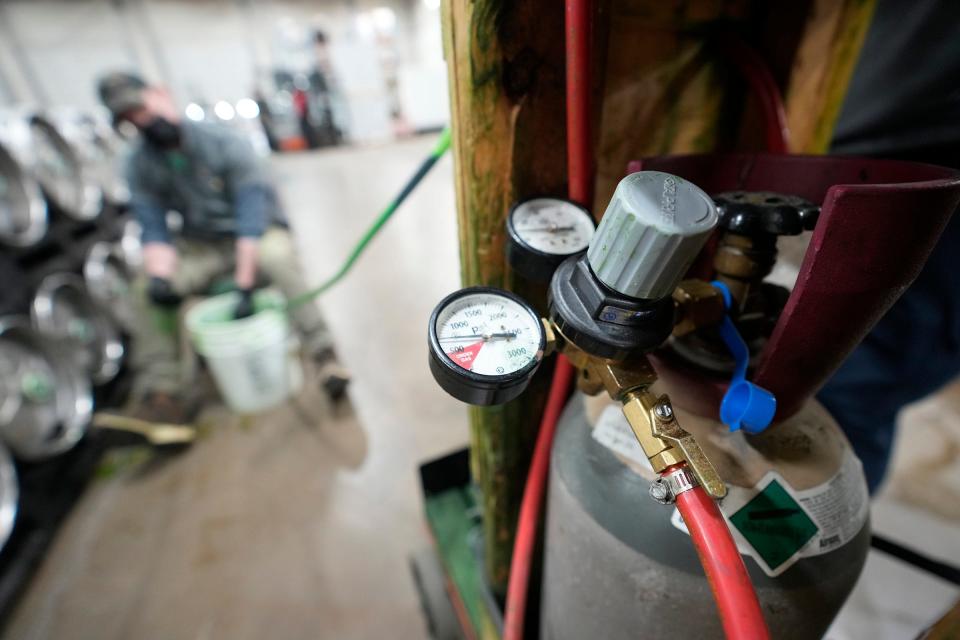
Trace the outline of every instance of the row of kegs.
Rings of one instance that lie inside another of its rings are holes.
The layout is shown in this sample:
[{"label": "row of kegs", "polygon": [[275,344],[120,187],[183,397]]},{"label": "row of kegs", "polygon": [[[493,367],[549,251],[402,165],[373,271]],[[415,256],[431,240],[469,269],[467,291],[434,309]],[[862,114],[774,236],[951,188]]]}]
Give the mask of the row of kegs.
[{"label": "row of kegs", "polygon": [[97,242],[89,249],[82,276],[69,272],[53,273],[42,279],[32,298],[29,314],[0,316],[0,548],[12,531],[18,500],[17,474],[10,454],[29,464],[41,462],[70,450],[80,441],[89,426],[94,406],[94,391],[113,382],[123,365],[126,352],[124,335],[132,323],[132,310],[129,291],[135,270],[135,258],[128,256],[122,240],[115,242]]},{"label": "row of kegs", "polygon": [[[28,312],[0,317],[0,547],[8,540],[16,517],[19,495],[15,458],[30,466],[69,451],[81,440],[91,421],[96,389],[110,384],[121,370],[126,353],[125,336],[133,322],[130,288],[140,260],[139,229],[134,221],[125,222],[119,238],[91,242],[80,270],[48,273],[33,290]],[[0,114],[0,244],[23,250],[41,242],[58,219],[86,222],[97,221],[105,207],[122,207],[129,195],[117,163],[124,143],[108,124],[72,111],[63,111],[53,117],[48,114]]]},{"label": "row of kegs", "polygon": [[51,208],[74,220],[89,221],[98,217],[106,204],[122,205],[129,199],[129,190],[117,163],[126,143],[104,119],[73,109],[63,109],[46,112],[11,110],[0,113],[0,243],[9,247],[23,248],[33,246],[43,239],[49,229]]}]

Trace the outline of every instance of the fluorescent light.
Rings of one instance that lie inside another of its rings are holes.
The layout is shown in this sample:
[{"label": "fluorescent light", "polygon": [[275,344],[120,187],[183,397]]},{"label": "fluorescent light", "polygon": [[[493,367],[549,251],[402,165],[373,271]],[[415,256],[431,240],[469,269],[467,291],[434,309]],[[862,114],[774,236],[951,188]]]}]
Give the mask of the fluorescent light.
[{"label": "fluorescent light", "polygon": [[259,115],[260,111],[257,102],[249,98],[241,98],[236,104],[236,113],[241,117],[247,119],[254,119]]},{"label": "fluorescent light", "polygon": [[367,40],[372,40],[375,34],[375,28],[371,16],[367,13],[358,13],[355,18],[355,23],[356,29],[362,39]]},{"label": "fluorescent light", "polygon": [[221,100],[216,103],[214,107],[214,111],[217,117],[224,121],[228,121],[233,119],[235,115],[234,107],[228,102]]},{"label": "fluorescent light", "polygon": [[379,7],[372,10],[370,13],[373,23],[377,30],[383,33],[388,33],[394,30],[396,22],[396,16],[393,10],[388,7]]},{"label": "fluorescent light", "polygon": [[201,121],[204,119],[205,115],[204,109],[197,103],[191,102],[185,107],[185,114],[187,118],[193,121]]}]

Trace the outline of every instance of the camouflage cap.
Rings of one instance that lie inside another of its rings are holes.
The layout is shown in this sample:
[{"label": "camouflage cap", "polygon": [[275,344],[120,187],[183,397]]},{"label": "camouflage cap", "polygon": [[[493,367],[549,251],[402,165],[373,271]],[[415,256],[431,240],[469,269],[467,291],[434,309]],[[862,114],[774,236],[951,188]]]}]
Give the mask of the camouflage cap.
[{"label": "camouflage cap", "polygon": [[125,114],[143,106],[143,91],[147,86],[143,79],[136,75],[124,72],[113,72],[100,78],[97,87],[100,99],[111,112],[116,120],[120,118]]}]

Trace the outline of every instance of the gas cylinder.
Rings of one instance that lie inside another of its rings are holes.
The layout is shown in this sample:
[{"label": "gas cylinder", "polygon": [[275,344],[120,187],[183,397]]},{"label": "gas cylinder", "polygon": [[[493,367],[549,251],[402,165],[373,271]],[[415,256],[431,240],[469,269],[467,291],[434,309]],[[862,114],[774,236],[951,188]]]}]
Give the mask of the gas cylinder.
[{"label": "gas cylinder", "polygon": [[[647,496],[654,475],[616,402],[575,394],[560,420],[551,459],[541,621],[543,639],[668,637],[685,638],[723,638],[723,632],[702,567],[675,508],[658,504]],[[857,581],[868,552],[870,533],[867,489],[861,466],[836,423],[821,405],[812,400],[785,422],[755,437],[729,431],[725,424],[683,410],[682,391],[657,384],[657,391],[670,393],[680,423],[693,434],[727,485],[728,494],[721,504],[754,583],[772,637],[790,639],[821,638]]]},{"label": "gas cylinder", "polygon": [[[659,379],[653,394],[669,394],[677,421],[694,438],[728,490],[719,505],[753,582],[772,638],[821,638],[853,588],[865,562],[870,537],[868,493],[862,467],[836,422],[811,396],[919,270],[958,197],[957,175],[941,168],[860,159],[690,156],[646,160],[629,168],[647,171],[648,182],[664,171],[680,177],[662,180],[662,189],[641,184],[635,172],[620,183],[587,253],[588,270],[602,291],[639,299],[657,298],[661,290],[644,285],[650,279],[670,289],[669,272],[682,272],[699,243],[694,242],[701,206],[694,198],[682,199],[683,178],[712,194],[719,213],[717,242],[690,271],[732,293],[737,326],[749,347],[749,368],[757,387],[776,396],[776,423],[767,430],[741,430],[719,412],[732,363],[713,332],[679,333],[647,353]],[[575,395],[560,419],[552,452],[546,519],[541,638],[552,640],[580,638],[723,638],[723,630],[707,580],[681,516],[652,482],[658,478],[617,403]],[[591,297],[566,295],[565,282],[576,282],[560,266],[551,285],[551,321],[567,340],[606,362],[625,361],[622,353],[608,350],[617,343],[576,316],[577,302]],[[777,259],[777,237],[815,230],[792,293],[763,282]],[[903,243],[903,206],[923,212],[914,222],[924,227]],[[605,311],[618,305],[608,302],[594,317],[607,321]],[[581,376],[581,387],[596,392],[597,384]],[[605,327],[606,333],[617,339],[626,329]],[[610,322],[620,324],[633,317],[611,315]],[[630,179],[637,187],[620,195]]]}]

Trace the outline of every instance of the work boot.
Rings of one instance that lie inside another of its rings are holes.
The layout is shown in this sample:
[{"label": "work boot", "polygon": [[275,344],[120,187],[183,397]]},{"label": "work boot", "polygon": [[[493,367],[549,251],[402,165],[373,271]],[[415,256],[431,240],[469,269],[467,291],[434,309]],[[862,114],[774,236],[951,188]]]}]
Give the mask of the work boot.
[{"label": "work boot", "polygon": [[333,348],[327,347],[313,354],[312,358],[317,370],[317,374],[324,391],[333,402],[337,403],[346,397],[346,393],[351,377],[349,373],[339,361]]},{"label": "work boot", "polygon": [[159,424],[188,425],[195,419],[199,412],[200,406],[196,400],[188,400],[182,397],[162,392],[151,392],[146,394],[132,411],[132,417],[148,422]]}]

